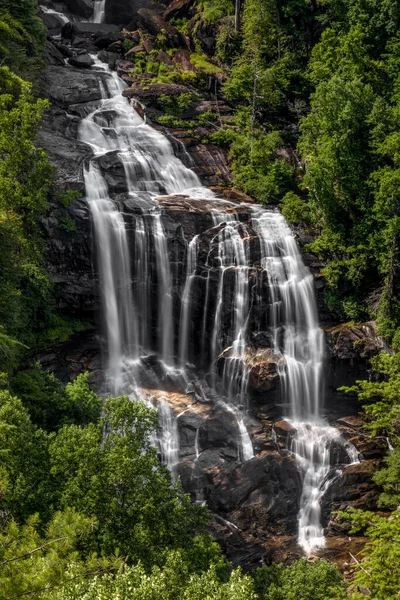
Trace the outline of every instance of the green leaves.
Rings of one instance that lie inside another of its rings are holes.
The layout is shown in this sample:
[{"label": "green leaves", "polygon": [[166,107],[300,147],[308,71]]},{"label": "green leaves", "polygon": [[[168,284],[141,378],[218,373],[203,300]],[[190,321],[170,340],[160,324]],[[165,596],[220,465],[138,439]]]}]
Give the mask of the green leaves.
[{"label": "green leaves", "polygon": [[362,554],[364,557],[360,566],[355,568],[353,593],[350,594],[351,600],[362,600],[366,596],[359,591],[358,586],[367,590],[370,597],[379,600],[397,600],[400,587],[400,572],[398,567],[400,559],[400,514],[399,510],[394,511],[389,518],[379,516],[371,512],[351,509],[345,513],[339,513],[342,518],[351,522],[353,526],[351,533],[362,531],[369,539]]}]

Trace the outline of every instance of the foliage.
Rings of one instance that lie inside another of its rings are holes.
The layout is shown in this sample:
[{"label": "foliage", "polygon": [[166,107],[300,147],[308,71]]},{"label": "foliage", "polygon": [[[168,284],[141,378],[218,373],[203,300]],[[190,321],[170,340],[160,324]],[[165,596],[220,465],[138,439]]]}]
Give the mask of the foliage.
[{"label": "foliage", "polygon": [[3,490],[1,496],[3,508],[10,512],[18,521],[22,522],[35,512],[42,512],[49,516],[49,509],[52,498],[52,490],[48,465],[49,460],[48,449],[48,437],[32,423],[27,410],[19,399],[13,396],[6,390],[0,390],[0,458],[2,469]]},{"label": "foliage", "polygon": [[78,375],[75,381],[64,386],[52,373],[45,372],[38,363],[27,370],[21,371],[11,378],[10,385],[12,390],[20,399],[29,412],[32,421],[39,427],[48,431],[54,431],[68,423],[74,423],[80,425],[85,425],[91,422],[96,422],[100,415],[100,399],[90,387],[88,380],[88,373]]},{"label": "foliage", "polygon": [[30,333],[46,319],[50,294],[50,282],[43,268],[42,255],[43,246],[39,221],[47,208],[47,195],[51,181],[52,171],[48,158],[36,145],[36,136],[43,112],[49,106],[46,101],[33,99],[30,90],[30,86],[11,73],[6,67],[1,67],[0,74],[6,83],[6,88],[15,92],[0,94],[0,152],[2,159],[0,166],[0,323],[5,327],[6,333],[24,342],[29,340]]},{"label": "foliage", "polygon": [[106,400],[103,418],[97,423],[91,423],[83,428],[76,425],[64,426],[50,444],[51,472],[57,483],[60,507],[64,509],[70,507],[87,516],[95,515],[99,521],[97,543],[103,552],[110,553],[117,549],[132,560],[141,560],[145,565],[162,564],[169,549],[178,547],[190,553],[193,537],[201,532],[207,515],[201,507],[191,505],[189,498],[182,492],[179,486],[172,486],[169,473],[158,461],[156,451],[152,446],[150,434],[157,424],[156,412],[146,408],[142,403],[132,402],[126,397]]},{"label": "foliage", "polygon": [[353,592],[350,596],[351,600],[361,600],[366,597],[363,592],[358,590],[358,586],[367,591],[368,595],[375,600],[397,600],[400,587],[400,571],[398,567],[400,558],[400,510],[395,510],[389,518],[377,515],[368,511],[350,509],[345,513],[339,513],[342,518],[352,523],[351,534],[361,532],[369,538],[362,555],[364,557],[360,566],[355,571]]},{"label": "foliage", "polygon": [[191,91],[186,93],[182,93],[175,97],[173,97],[163,94],[159,96],[157,103],[161,110],[162,110],[168,115],[179,117],[183,114],[186,109],[192,104],[195,98]]},{"label": "foliage", "polygon": [[310,220],[310,213],[308,204],[302,199],[298,195],[291,191],[288,191],[282,199],[280,205],[281,211],[286,220],[296,225]]},{"label": "foliage", "polygon": [[[37,14],[37,5],[35,0],[2,0],[0,4],[0,30],[1,36],[0,51],[1,65],[9,67],[18,75],[34,83],[42,64],[41,56],[44,48],[45,38],[45,29]],[[0,83],[0,90],[4,93],[3,87]]]},{"label": "foliage", "polygon": [[64,513],[57,513],[48,525],[44,534],[41,534],[37,515],[31,516],[25,525],[19,525],[12,520],[0,529],[0,588],[2,598],[14,598],[26,595],[36,597],[44,592],[58,588],[70,579],[87,579],[93,572],[97,574],[115,569],[120,561],[88,556],[83,561],[77,548],[96,526],[95,521],[84,517],[72,511],[68,511]]},{"label": "foliage", "polygon": [[400,355],[382,353],[371,359],[371,363],[372,369],[381,375],[381,379],[376,381],[363,380],[357,381],[354,386],[339,388],[343,391],[350,393],[356,393],[359,400],[363,403],[363,407],[365,411],[372,419],[368,426],[374,436],[379,433],[383,433],[391,438],[394,445],[400,438],[400,398],[399,394],[400,384]]},{"label": "foliage", "polygon": [[280,565],[263,566],[255,573],[255,586],[258,597],[262,600],[296,600],[300,597],[305,600],[325,600],[329,598],[333,598],[345,600],[346,596],[344,583],[335,565],[323,560],[316,560],[310,563],[304,558],[293,563],[290,567],[284,568]]},{"label": "foliage", "polygon": [[81,581],[66,587],[55,599],[60,600],[92,600],[114,598],[118,597],[123,600],[197,600],[255,600],[251,577],[242,575],[240,569],[233,571],[227,582],[221,582],[213,566],[201,574],[191,574],[187,563],[179,552],[169,552],[164,568],[154,567],[148,574],[141,564],[131,567],[125,567],[115,576],[111,574],[94,578],[88,583]]}]

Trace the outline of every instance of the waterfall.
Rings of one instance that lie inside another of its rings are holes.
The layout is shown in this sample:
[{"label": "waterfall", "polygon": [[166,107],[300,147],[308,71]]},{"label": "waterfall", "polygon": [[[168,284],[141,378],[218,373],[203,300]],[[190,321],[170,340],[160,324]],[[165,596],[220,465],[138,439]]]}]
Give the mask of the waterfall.
[{"label": "waterfall", "polygon": [[92,19],[93,24],[94,23],[103,23],[105,18],[105,6],[106,0],[94,0],[94,11]]},{"label": "waterfall", "polygon": [[[253,212],[253,225],[259,236],[261,244],[262,265],[267,274],[271,293],[269,322],[275,353],[283,356],[284,360],[280,366],[280,376],[283,386],[283,394],[287,407],[287,418],[295,430],[290,447],[296,458],[303,474],[303,486],[300,502],[298,544],[308,553],[325,546],[325,541],[321,519],[320,502],[328,486],[327,478],[332,462],[330,448],[335,440],[345,445],[338,431],[324,422],[321,416],[324,393],[323,386],[324,334],[318,325],[318,318],[312,274],[304,264],[293,236],[282,215],[276,211],[266,211],[256,208]],[[355,459],[352,447],[345,446],[351,463]]]},{"label": "waterfall", "polygon": [[[161,195],[183,194],[192,199],[216,200],[214,194],[202,186],[197,176],[176,157],[167,138],[147,124],[122,95],[124,83],[95,58],[95,67],[100,72],[103,97],[99,106],[80,123],[79,139],[92,147],[93,156],[85,171],[86,194],[93,218],[108,355],[109,388],[114,393],[128,393],[137,400],[142,400],[144,381],[159,389],[164,381],[187,390],[196,377],[191,369],[201,366],[212,388],[202,392],[204,400],[216,402],[237,421],[238,460],[245,462],[255,456],[248,426],[249,337],[251,307],[257,301],[250,274],[251,264],[250,240],[257,237],[260,251],[258,270],[266,274],[269,283],[270,307],[266,319],[274,352],[282,358],[278,366],[286,408],[286,417],[295,430],[290,447],[304,476],[300,502],[298,542],[307,553],[325,544],[320,513],[320,501],[325,491],[331,464],[330,446],[341,436],[322,420],[324,343],[322,331],[319,327],[312,275],[304,264],[291,231],[279,212],[252,205],[243,205],[250,215],[246,225],[234,211],[235,205],[227,202],[225,210],[213,210],[211,228],[207,232],[207,257],[199,271],[200,255],[204,250],[197,235],[185,241],[185,265],[182,289],[178,290],[172,250],[169,246]],[[179,442],[177,419],[167,400],[157,405],[161,427],[158,439],[162,460],[176,477],[179,463]],[[110,198],[109,184],[100,167],[105,158],[118,161],[126,188],[122,200]],[[197,278],[204,282],[204,302],[199,330],[194,332],[192,311]],[[198,441],[196,437],[194,452],[198,455]]]}]

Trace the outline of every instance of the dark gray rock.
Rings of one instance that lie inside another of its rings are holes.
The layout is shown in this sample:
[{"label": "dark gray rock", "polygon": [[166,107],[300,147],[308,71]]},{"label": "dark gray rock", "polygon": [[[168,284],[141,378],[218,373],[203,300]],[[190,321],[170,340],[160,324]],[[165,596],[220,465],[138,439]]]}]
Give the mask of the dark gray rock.
[{"label": "dark gray rock", "polygon": [[64,0],[64,2],[70,11],[75,14],[85,18],[90,18],[93,14],[94,9],[92,0]]},{"label": "dark gray rock", "polygon": [[[68,209],[58,206],[55,198],[51,212],[43,221],[43,226],[47,234],[47,249],[45,255],[46,264],[55,288],[57,308],[64,314],[68,314],[78,318],[93,319],[99,309],[98,286],[98,281],[92,266],[93,258],[92,253],[93,245],[90,214],[86,202],[82,200],[75,200]],[[64,228],[66,218],[74,225],[73,230]],[[71,189],[72,185],[65,189]]]},{"label": "dark gray rock", "polygon": [[109,31],[102,33],[96,37],[94,43],[97,48],[102,49],[108,48],[113,43],[122,39],[120,34],[118,30],[116,31]]},{"label": "dark gray rock", "polygon": [[59,66],[50,66],[44,76],[42,85],[43,93],[54,103],[65,108],[70,104],[75,104],[102,99],[99,83],[99,79],[102,75],[99,73],[89,73],[63,67]]},{"label": "dark gray rock", "polygon": [[59,134],[46,131],[39,132],[39,141],[41,146],[49,155],[51,162],[57,167],[57,187],[67,189],[71,187],[84,192],[83,167],[84,162],[91,156],[91,151],[88,146],[76,140],[67,138]]},{"label": "dark gray rock", "polygon": [[63,55],[55,45],[50,42],[46,42],[46,57],[48,64],[53,65],[64,65],[64,57]]},{"label": "dark gray rock", "polygon": [[151,2],[150,0],[106,0],[105,9],[105,17],[106,23],[117,23],[125,26],[129,24],[129,30],[137,27],[137,13],[142,8],[150,8],[160,14],[166,8],[155,2]]},{"label": "dark gray rock", "polygon": [[113,52],[105,51],[107,50],[103,50],[98,53],[98,57],[100,61],[107,64],[112,69],[116,68],[115,67],[116,62],[117,58],[117,54]]},{"label": "dark gray rock", "polygon": [[92,57],[88,54],[83,54],[78,56],[72,57],[68,59],[69,64],[78,68],[87,69],[91,68],[95,63]]}]

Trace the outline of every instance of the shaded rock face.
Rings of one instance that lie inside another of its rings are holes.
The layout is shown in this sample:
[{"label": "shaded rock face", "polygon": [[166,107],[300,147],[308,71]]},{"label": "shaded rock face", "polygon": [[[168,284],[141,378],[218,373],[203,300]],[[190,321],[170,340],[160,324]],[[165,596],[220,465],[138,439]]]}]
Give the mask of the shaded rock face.
[{"label": "shaded rock face", "polygon": [[77,15],[86,18],[90,18],[93,14],[93,2],[90,0],[64,0],[64,4],[67,6],[68,10]]},{"label": "shaded rock face", "polygon": [[136,27],[138,23],[138,11],[143,8],[150,9],[157,13],[162,13],[165,8],[158,3],[147,0],[106,0],[105,9],[105,19],[106,23],[114,23],[125,26],[133,24]]}]

